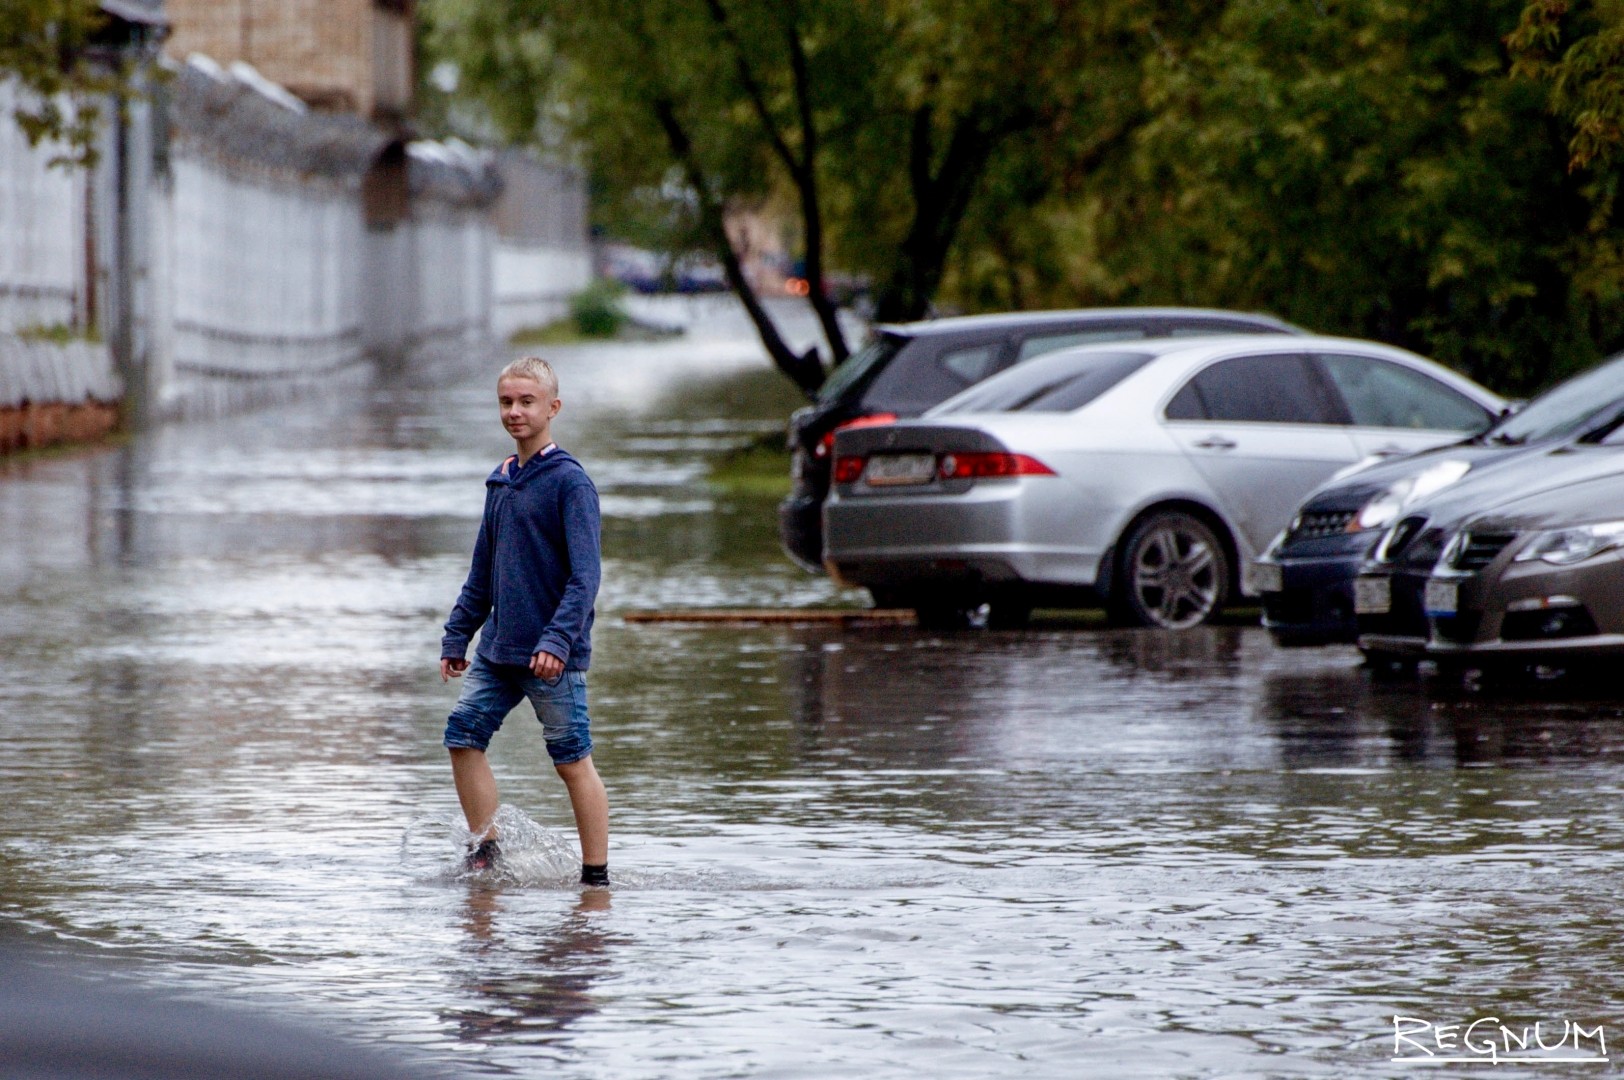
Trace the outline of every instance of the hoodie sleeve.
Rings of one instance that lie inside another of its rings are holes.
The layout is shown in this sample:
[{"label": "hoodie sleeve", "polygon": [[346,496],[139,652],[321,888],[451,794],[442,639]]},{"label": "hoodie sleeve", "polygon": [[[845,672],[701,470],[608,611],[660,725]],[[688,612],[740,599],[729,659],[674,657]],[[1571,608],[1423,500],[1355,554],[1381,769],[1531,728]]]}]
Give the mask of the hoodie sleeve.
[{"label": "hoodie sleeve", "polygon": [[600,581],[600,516],[598,495],[592,483],[583,474],[579,483],[570,484],[561,498],[561,511],[569,563],[569,576],[552,619],[539,638],[534,652],[547,652],[568,664],[573,643],[583,634],[593,609]]},{"label": "hoodie sleeve", "polygon": [[491,531],[492,527],[491,512],[492,492],[487,488],[486,503],[475,545],[469,573],[445,627],[441,655],[445,659],[463,659],[472,636],[485,622],[489,615],[492,603]]}]

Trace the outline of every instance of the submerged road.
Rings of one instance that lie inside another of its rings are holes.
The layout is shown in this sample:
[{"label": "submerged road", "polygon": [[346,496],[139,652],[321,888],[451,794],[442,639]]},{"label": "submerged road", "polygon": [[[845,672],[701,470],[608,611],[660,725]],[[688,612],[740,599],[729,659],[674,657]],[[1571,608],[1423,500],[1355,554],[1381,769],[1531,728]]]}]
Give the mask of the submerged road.
[{"label": "submerged road", "polygon": [[[449,355],[379,375],[366,393],[152,433],[124,447],[0,464],[0,941],[44,943],[186,1000],[239,1004],[473,1075],[572,1077],[1236,1077],[1409,1075],[1416,1044],[1484,1016],[1554,1034],[1566,1020],[1624,1038],[1624,981],[1613,958],[1624,891],[1624,708],[1598,690],[1498,696],[1369,683],[1351,650],[1277,651],[1257,627],[1225,626],[1178,634],[1047,625],[1019,633],[926,634],[909,627],[627,624],[634,609],[850,605],[862,599],[798,572],[775,549],[771,497],[720,489],[706,480],[715,457],[778,427],[795,400],[728,309],[711,307],[683,340],[555,349],[566,405],[554,431],[593,474],[603,495],[605,568],[591,681],[599,763],[613,802],[613,893],[579,892],[568,806],[531,719],[516,712],[494,748],[514,862],[505,876],[469,879],[458,873],[457,809],[438,735],[455,693],[435,673],[439,628],[462,580],[489,467],[505,453],[491,379],[504,354]],[[1494,1076],[1595,1075],[1595,1066],[1511,1063]]]}]

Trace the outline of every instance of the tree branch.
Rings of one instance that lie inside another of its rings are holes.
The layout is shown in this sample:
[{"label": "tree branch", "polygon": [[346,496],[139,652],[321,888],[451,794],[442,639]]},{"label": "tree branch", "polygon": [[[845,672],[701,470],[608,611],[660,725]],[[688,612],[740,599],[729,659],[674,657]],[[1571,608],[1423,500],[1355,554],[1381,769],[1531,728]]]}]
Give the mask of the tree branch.
[{"label": "tree branch", "polygon": [[763,91],[753,72],[741,43],[720,0],[704,0],[711,17],[733,52],[736,73],[775,152],[794,176],[804,167],[784,138],[772,115]]}]

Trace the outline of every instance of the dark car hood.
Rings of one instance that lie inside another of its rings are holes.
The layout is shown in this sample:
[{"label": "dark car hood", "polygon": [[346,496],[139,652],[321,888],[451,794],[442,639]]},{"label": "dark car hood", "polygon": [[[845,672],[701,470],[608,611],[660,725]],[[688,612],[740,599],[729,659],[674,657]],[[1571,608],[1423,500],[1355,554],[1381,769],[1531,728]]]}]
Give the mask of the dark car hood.
[{"label": "dark car hood", "polygon": [[1598,476],[1557,478],[1553,485],[1537,492],[1519,495],[1469,516],[1477,528],[1492,524],[1498,530],[1525,530],[1557,528],[1624,519],[1624,452],[1615,454],[1615,466],[1612,472]]},{"label": "dark car hood", "polygon": [[[1571,444],[1517,456],[1505,466],[1467,478],[1412,507],[1405,516],[1425,516],[1432,527],[1457,527],[1468,519],[1525,520],[1535,528],[1548,516],[1569,522],[1624,516],[1624,447]],[[1587,519],[1575,515],[1591,514]]]},{"label": "dark car hood", "polygon": [[1449,461],[1465,462],[1471,468],[1464,476],[1428,501],[1448,498],[1460,492],[1474,498],[1476,492],[1508,483],[1513,486],[1530,481],[1554,466],[1548,462],[1575,449],[1570,443],[1550,443],[1528,446],[1503,446],[1466,441],[1435,448],[1371,466],[1340,479],[1330,481],[1308,496],[1300,506],[1303,512],[1351,512],[1360,509],[1371,499],[1400,481],[1418,476],[1428,469]]}]

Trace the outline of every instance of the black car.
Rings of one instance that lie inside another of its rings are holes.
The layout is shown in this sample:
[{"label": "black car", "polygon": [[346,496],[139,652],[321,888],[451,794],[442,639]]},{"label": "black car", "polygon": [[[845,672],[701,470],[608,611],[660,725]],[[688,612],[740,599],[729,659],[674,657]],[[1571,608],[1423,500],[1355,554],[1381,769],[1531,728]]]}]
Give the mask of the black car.
[{"label": "black car", "polygon": [[1213,310],[1177,308],[1105,308],[956,317],[909,324],[876,326],[864,348],[834,370],[819,390],[815,403],[792,415],[787,436],[792,456],[792,490],[779,507],[780,538],[788,555],[808,569],[822,572],[822,507],[830,485],[830,450],[836,430],[861,425],[888,424],[898,419],[917,416],[969,386],[1022,361],[1062,348],[1088,343],[1175,336],[1247,333],[1298,334],[1305,332],[1271,316]]},{"label": "black car", "polygon": [[1279,645],[1296,646],[1354,642],[1358,634],[1353,583],[1386,529],[1417,505],[1439,493],[1458,487],[1468,502],[1483,485],[1494,485],[1497,471],[1531,457],[1537,474],[1546,453],[1567,446],[1594,445],[1608,439],[1624,422],[1624,354],[1554,386],[1480,435],[1459,443],[1374,465],[1327,483],[1303,502],[1291,523],[1253,568],[1253,582],[1263,598],[1263,622]]}]

